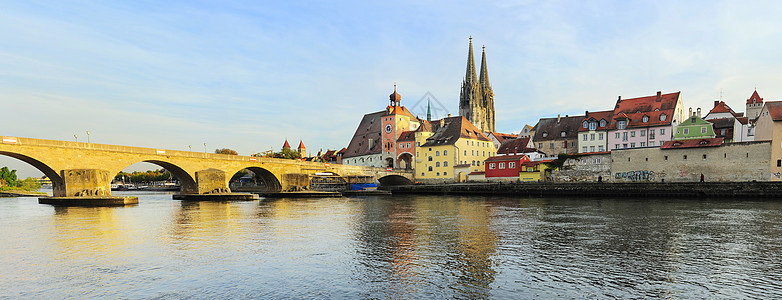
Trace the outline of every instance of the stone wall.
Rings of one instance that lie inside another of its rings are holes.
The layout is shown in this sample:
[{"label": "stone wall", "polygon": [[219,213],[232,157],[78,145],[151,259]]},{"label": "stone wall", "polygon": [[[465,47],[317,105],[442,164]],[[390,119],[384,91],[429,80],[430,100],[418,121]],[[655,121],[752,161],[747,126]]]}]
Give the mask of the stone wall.
[{"label": "stone wall", "polygon": [[586,155],[573,159],[568,159],[565,163],[562,169],[554,171],[554,177],[556,182],[597,182],[600,176],[604,182],[611,181],[611,153],[603,153],[599,154]]},{"label": "stone wall", "polygon": [[748,142],[724,144],[718,147],[711,147],[676,149],[645,148],[639,149],[623,149],[611,151],[611,180],[619,182],[698,182],[702,173],[706,181],[735,182],[760,181],[767,181],[771,179],[770,164],[770,142]]}]

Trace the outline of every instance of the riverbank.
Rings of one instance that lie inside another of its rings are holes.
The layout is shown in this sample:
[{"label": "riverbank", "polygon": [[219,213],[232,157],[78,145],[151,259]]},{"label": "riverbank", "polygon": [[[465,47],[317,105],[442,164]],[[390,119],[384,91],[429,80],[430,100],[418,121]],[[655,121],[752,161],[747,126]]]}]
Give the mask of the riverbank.
[{"label": "riverbank", "polygon": [[605,197],[628,198],[659,198],[663,197],[690,198],[782,198],[782,183],[772,182],[694,182],[690,183],[467,183],[420,185],[390,186],[383,188],[395,194],[425,194],[448,195],[508,195],[538,197],[554,196],[559,197]]},{"label": "riverbank", "polygon": [[48,193],[40,192],[34,192],[19,190],[10,190],[6,191],[0,191],[0,197],[33,197],[46,196],[47,194]]}]

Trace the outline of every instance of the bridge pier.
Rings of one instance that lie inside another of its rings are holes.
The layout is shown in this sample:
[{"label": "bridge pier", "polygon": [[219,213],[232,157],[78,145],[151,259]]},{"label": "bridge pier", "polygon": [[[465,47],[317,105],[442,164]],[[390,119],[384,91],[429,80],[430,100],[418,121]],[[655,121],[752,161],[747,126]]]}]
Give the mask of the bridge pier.
[{"label": "bridge pier", "polygon": [[53,197],[45,197],[39,198],[39,204],[48,204],[60,206],[112,206],[134,204],[138,203],[138,197],[116,196],[112,196],[110,184],[113,177],[108,171],[95,169],[72,169],[59,171],[62,182],[56,183],[53,190]]},{"label": "bridge pier", "polygon": [[260,198],[256,195],[252,194],[232,193],[228,185],[227,175],[224,171],[216,169],[208,169],[195,172],[195,178],[196,186],[195,193],[182,190],[182,193],[173,196],[173,200],[196,201],[225,201],[248,200],[256,200]]}]

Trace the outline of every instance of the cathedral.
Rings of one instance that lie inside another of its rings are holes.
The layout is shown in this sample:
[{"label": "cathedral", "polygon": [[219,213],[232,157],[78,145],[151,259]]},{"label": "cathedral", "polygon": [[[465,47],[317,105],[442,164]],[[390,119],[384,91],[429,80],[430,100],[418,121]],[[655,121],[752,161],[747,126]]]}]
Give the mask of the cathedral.
[{"label": "cathedral", "polygon": [[485,132],[495,132],[495,123],[493,93],[491,86],[489,82],[485,50],[485,45],[483,49],[480,74],[480,78],[477,78],[473,52],[472,39],[470,36],[468,59],[466,74],[461,88],[459,108],[459,114],[463,116],[478,128]]}]

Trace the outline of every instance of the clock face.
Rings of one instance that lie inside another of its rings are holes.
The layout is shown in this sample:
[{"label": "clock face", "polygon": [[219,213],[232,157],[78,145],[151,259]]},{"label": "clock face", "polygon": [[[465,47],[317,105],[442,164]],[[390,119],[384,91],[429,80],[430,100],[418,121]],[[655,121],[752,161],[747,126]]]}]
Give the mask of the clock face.
[{"label": "clock face", "polygon": [[392,131],[392,127],[391,124],[387,124],[385,127],[385,129],[386,133],[390,133]]}]

